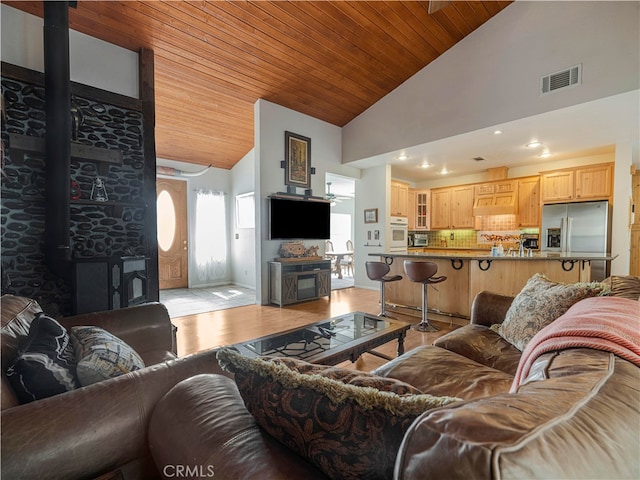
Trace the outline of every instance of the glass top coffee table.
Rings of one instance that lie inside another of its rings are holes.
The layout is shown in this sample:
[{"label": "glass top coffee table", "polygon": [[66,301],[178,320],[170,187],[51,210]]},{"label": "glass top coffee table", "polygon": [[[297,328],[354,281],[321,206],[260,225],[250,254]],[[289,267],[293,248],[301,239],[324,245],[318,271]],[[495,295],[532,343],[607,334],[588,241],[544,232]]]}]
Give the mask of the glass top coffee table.
[{"label": "glass top coffee table", "polygon": [[334,365],[347,360],[355,362],[365,351],[390,361],[388,356],[372,350],[397,338],[398,343],[397,351],[398,355],[404,354],[404,339],[410,324],[360,312],[354,312],[318,322],[292,330],[234,345],[242,354],[250,357],[261,356],[271,356],[290,357],[304,360],[311,363]]}]

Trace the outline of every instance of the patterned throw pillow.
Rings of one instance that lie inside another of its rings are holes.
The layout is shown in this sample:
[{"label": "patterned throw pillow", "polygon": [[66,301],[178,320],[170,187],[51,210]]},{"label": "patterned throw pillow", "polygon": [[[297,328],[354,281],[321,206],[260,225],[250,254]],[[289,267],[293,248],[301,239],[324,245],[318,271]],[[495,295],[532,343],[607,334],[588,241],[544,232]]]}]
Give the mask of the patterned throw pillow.
[{"label": "patterned throw pillow", "polygon": [[29,333],[25,342],[12,364],[7,371],[7,376],[20,402],[25,403],[48,397],[78,388],[75,372],[76,368],[74,352],[66,329],[54,319],[39,313],[31,323]]},{"label": "patterned throw pillow", "polygon": [[633,300],[637,300],[640,301],[640,277],[628,275],[629,276],[611,276],[601,282],[611,287],[610,288],[611,290],[608,295],[613,296],[617,296]]},{"label": "patterned throw pillow", "polygon": [[529,341],[541,330],[563,314],[574,304],[583,299],[608,294],[609,288],[605,285],[597,282],[589,283],[564,284],[551,281],[542,274],[537,274],[530,278],[519,294],[514,299],[506,314],[502,324],[491,326],[492,329],[522,352]]},{"label": "patterned throw pillow", "polygon": [[138,354],[125,342],[101,328],[92,326],[71,327],[71,336],[77,361],[76,375],[81,385],[85,386],[134,371],[145,367],[144,363]]},{"label": "patterned throw pillow", "polygon": [[300,360],[285,358],[247,358],[231,349],[223,349],[218,352],[218,359],[222,368],[235,374],[235,380],[247,408],[261,427],[280,442],[313,463],[332,478],[353,479],[392,479],[396,455],[405,433],[415,418],[426,410],[459,401],[455,398],[426,395],[404,382],[341,368],[310,364]]}]

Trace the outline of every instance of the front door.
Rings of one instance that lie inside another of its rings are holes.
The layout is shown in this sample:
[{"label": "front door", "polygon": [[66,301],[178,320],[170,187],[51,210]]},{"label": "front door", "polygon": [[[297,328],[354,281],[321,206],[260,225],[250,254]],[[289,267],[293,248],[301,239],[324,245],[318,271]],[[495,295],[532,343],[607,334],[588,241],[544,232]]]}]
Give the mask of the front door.
[{"label": "front door", "polygon": [[188,262],[187,193],[187,182],[178,180],[166,179],[157,179],[157,188],[158,241],[159,289],[188,288]]}]

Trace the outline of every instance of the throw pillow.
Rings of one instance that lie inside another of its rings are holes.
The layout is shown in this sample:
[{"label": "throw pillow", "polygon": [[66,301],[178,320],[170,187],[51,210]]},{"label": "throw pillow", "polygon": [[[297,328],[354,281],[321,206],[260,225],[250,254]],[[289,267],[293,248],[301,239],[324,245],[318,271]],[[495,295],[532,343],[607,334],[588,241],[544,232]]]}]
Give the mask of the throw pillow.
[{"label": "throw pillow", "polygon": [[621,297],[633,300],[637,300],[640,301],[640,277],[628,275],[630,276],[611,276],[601,282],[611,287],[610,288],[611,290],[608,295]]},{"label": "throw pillow", "polygon": [[134,371],[145,367],[143,361],[133,348],[117,337],[101,328],[92,326],[71,327],[71,336],[77,360],[76,374],[81,385],[85,386]]},{"label": "throw pillow", "polygon": [[505,339],[521,351],[523,351],[529,341],[543,328],[565,313],[575,303],[585,298],[608,294],[609,288],[605,285],[597,282],[587,283],[564,284],[551,281],[544,274],[536,274],[530,279],[513,301],[505,316],[504,323],[490,327]]},{"label": "throw pillow", "polygon": [[404,434],[415,418],[424,411],[461,400],[450,397],[439,397],[423,394],[412,386],[400,381],[336,367],[314,365],[292,358],[247,358],[231,349],[223,349],[218,352],[219,363],[222,368],[235,374],[235,380],[248,410],[263,429],[283,444],[310,461],[332,478],[353,479],[392,479],[395,459]]},{"label": "throw pillow", "polygon": [[78,387],[75,373],[76,367],[74,354],[67,330],[54,319],[40,313],[31,322],[27,339],[14,360],[7,370],[7,376],[20,402],[25,403],[63,393]]}]

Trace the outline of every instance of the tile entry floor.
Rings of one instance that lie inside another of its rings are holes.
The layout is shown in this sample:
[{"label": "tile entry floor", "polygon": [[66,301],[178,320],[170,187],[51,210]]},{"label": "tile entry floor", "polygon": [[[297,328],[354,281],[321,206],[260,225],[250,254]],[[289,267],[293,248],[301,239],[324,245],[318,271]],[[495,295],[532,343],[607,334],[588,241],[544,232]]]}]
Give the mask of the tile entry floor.
[{"label": "tile entry floor", "polygon": [[231,284],[222,286],[160,290],[159,295],[159,299],[167,308],[171,318],[249,305],[255,304],[256,299],[255,290]]}]

